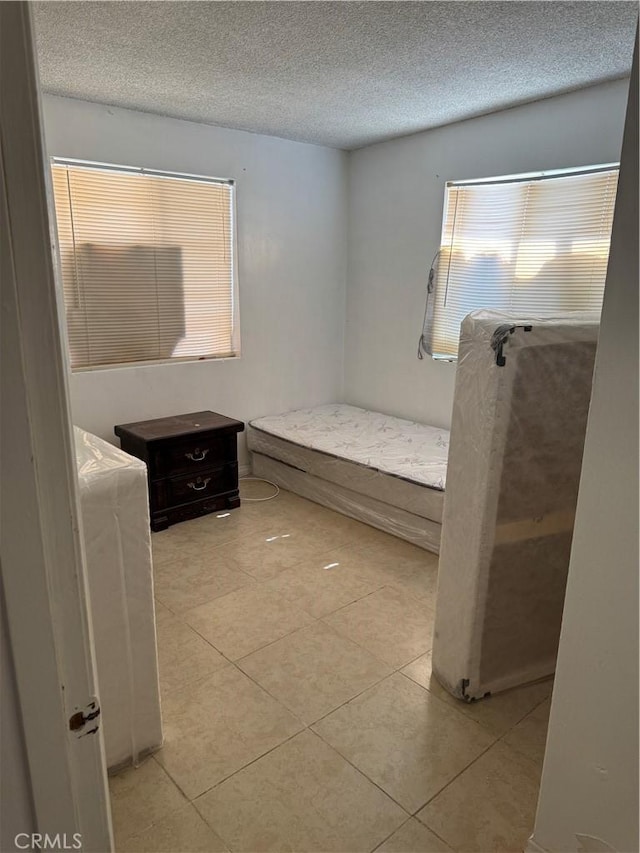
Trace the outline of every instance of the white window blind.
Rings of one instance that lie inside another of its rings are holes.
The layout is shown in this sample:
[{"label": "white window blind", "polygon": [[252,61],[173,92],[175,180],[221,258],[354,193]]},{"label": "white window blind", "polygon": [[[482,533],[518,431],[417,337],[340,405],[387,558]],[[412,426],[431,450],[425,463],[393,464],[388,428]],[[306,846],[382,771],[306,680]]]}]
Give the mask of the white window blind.
[{"label": "white window blind", "polygon": [[446,185],[443,229],[434,290],[430,297],[425,338],[428,351],[436,358],[456,358],[460,325],[466,315],[476,309],[489,308],[525,314],[582,310],[600,310],[603,296],[618,175],[618,167],[609,166],[569,173],[465,182],[451,182]]},{"label": "white window blind", "polygon": [[233,182],[165,174],[143,170],[54,161],[52,173],[70,356],[73,369],[123,364],[234,356],[238,354],[237,301],[234,284],[234,191]]}]

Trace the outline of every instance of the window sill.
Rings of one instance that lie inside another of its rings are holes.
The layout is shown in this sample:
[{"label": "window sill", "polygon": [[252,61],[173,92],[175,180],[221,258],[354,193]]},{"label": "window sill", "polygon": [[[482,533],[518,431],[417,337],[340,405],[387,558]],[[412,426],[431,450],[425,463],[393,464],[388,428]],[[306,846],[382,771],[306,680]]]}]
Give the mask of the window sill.
[{"label": "window sill", "polygon": [[117,370],[128,370],[138,368],[153,368],[177,365],[194,364],[206,364],[224,362],[237,361],[241,359],[241,352],[235,355],[202,357],[198,358],[194,357],[177,358],[160,360],[141,361],[122,363],[71,368],[71,374],[80,374],[98,371]]}]

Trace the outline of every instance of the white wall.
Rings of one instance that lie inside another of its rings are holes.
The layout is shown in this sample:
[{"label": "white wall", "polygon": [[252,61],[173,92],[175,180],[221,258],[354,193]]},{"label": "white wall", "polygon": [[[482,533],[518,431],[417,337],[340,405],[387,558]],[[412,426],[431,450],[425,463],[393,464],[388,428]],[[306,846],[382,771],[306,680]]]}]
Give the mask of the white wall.
[{"label": "white wall", "polygon": [[555,684],[537,819],[531,850],[635,853],[639,848],[638,827],[638,148],[637,55],[625,135],[591,406],[589,417]]},{"label": "white wall", "polygon": [[365,148],[350,154],[349,241],[345,367],[345,398],[351,403],[443,426],[450,425],[455,365],[416,358],[417,342],[421,332],[428,270],[440,240],[445,182],[449,180],[509,174],[614,161],[619,159],[628,82],[618,81]]},{"label": "white wall", "polygon": [[238,231],[242,359],[117,369],[73,374],[71,385],[74,419],[80,425],[114,442],[113,424],[207,408],[246,420],[255,416],[338,399],[443,426],[450,425],[455,365],[416,360],[429,264],[439,244],[445,181],[618,160],[628,83],[619,81],[377,145],[350,153],[56,97],[44,97],[45,127],[49,154],[232,177],[238,181]]},{"label": "white wall", "polygon": [[[241,359],[101,370],[73,374],[71,381],[72,409],[75,423],[115,443],[114,424],[209,408],[241,420],[341,398],[343,377],[343,338],[346,262],[346,154],[336,150],[62,98],[44,96],[44,121],[48,153],[52,155],[232,178],[237,182],[238,265],[242,351]],[[241,443],[241,462],[246,458]]]}]

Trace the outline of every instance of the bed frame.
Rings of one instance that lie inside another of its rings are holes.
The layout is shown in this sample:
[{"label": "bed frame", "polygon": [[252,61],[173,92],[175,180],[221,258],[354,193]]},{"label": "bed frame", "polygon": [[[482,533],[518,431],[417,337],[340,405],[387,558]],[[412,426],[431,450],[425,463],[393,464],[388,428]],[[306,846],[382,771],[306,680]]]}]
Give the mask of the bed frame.
[{"label": "bed frame", "polygon": [[[444,484],[449,432],[342,404],[331,404],[251,421],[247,431],[247,442],[252,455],[253,475],[264,477],[293,492],[435,553],[439,552],[444,496],[444,490],[426,483]],[[384,448],[388,440],[390,449],[387,455]],[[371,465],[359,460],[371,458]],[[317,447],[332,448],[333,453]],[[287,428],[292,421],[296,429]],[[417,459],[413,448],[419,448]]]}]

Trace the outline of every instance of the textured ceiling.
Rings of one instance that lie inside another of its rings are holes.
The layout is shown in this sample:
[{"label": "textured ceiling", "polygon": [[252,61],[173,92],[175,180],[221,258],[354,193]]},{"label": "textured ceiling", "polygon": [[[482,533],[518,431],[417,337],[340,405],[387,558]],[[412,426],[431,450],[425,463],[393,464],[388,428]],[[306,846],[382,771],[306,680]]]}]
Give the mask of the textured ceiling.
[{"label": "textured ceiling", "polygon": [[282,137],[351,149],[629,74],[638,6],[636,2],[387,2],[237,2],[43,2],[33,4],[42,86],[47,92]]}]

